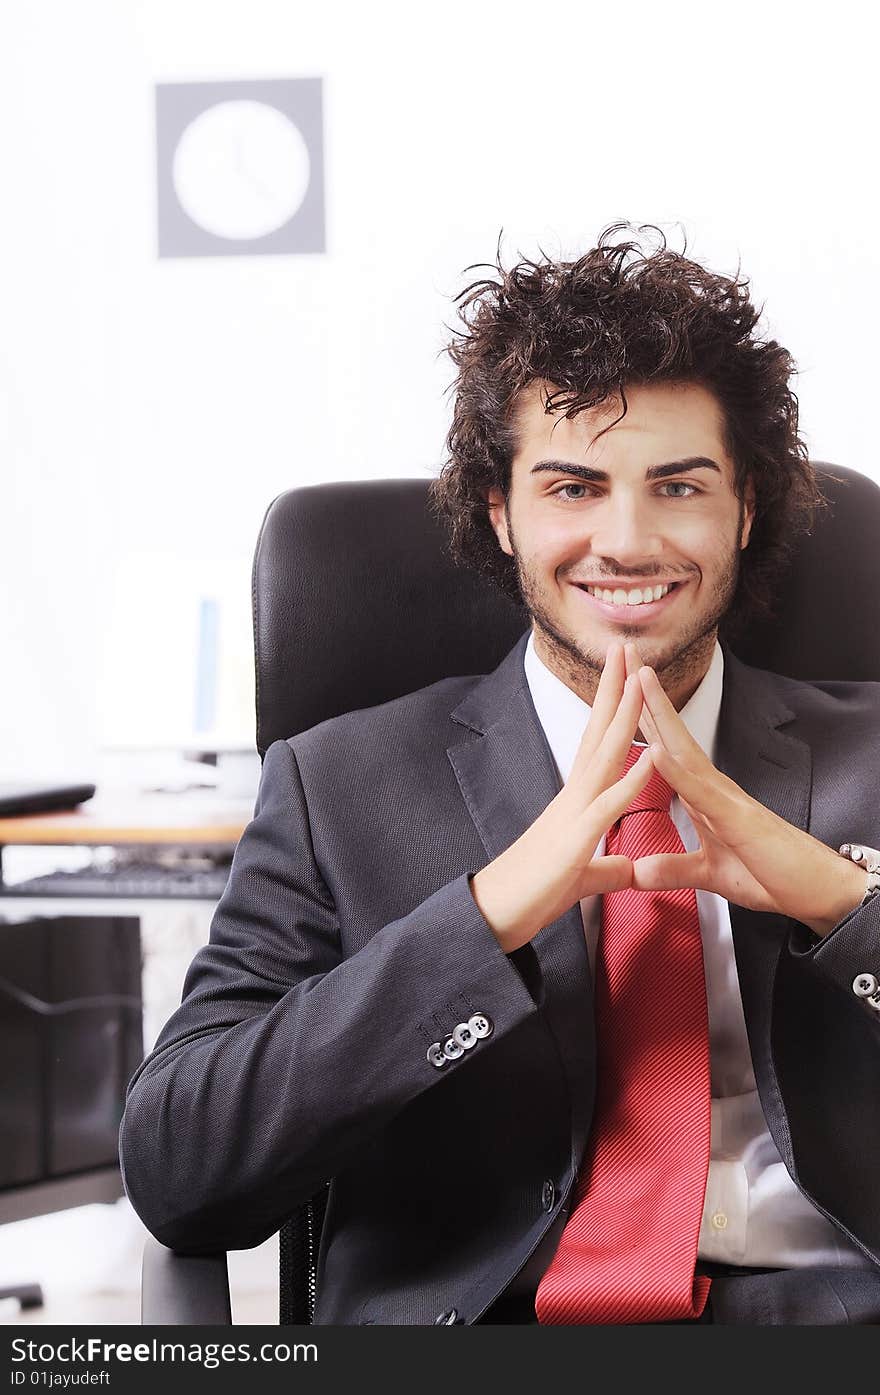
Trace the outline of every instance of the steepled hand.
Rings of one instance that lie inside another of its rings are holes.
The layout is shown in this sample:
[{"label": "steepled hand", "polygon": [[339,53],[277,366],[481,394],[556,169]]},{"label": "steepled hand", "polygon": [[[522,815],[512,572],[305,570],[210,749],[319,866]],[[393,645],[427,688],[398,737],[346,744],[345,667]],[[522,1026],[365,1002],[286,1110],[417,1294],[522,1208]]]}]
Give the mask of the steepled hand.
[{"label": "steepled hand", "polygon": [[638,675],[644,702],[641,724],[655,767],[678,794],[694,825],[701,843],[697,852],[653,855],[634,861],[633,887],[642,890],[661,890],[685,886],[714,892],[747,909],[775,912],[795,919],[822,937],[861,902],[867,883],[867,873],[760,804],[714,766],[685,726],[651,666],[641,665],[634,645],[626,645],[627,672]]},{"label": "steepled hand", "polygon": [[586,896],[616,891],[632,885],[633,863],[623,856],[595,856],[601,839],[646,784],[653,771],[651,756],[646,751],[624,776],[620,775],[638,725],[642,701],[638,676],[626,677],[623,645],[615,643],[609,646],[591,714],[566,784],[522,836],[470,880],[471,892],[479,910],[507,954],[518,949]]}]

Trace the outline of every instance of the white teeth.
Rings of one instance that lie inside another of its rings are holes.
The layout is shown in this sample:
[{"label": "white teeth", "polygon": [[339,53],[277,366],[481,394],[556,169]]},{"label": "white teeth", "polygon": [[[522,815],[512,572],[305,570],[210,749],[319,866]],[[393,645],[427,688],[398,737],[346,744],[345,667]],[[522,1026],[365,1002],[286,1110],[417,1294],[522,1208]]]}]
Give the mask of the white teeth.
[{"label": "white teeth", "polygon": [[596,598],[608,604],[634,606],[659,600],[669,592],[670,586],[661,584],[653,587],[637,588],[629,592],[622,588],[611,589],[588,586],[585,589]]}]

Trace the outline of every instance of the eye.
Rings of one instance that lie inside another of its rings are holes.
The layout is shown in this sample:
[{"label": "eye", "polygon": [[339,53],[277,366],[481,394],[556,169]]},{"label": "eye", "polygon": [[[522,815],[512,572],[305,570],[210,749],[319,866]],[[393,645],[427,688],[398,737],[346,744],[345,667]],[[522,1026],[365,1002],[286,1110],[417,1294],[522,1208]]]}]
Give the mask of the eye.
[{"label": "eye", "polygon": [[[561,498],[570,501],[575,502],[589,496],[587,493],[589,486],[580,482],[569,482],[564,484],[559,488],[553,491],[554,497]],[[568,490],[578,490],[583,491],[577,495],[564,494]]]},{"label": "eye", "polygon": [[692,492],[686,494],[680,493],[666,495],[666,497],[675,498],[687,498],[692,497],[700,492],[698,488],[686,481],[670,481],[665,484],[661,485],[661,489],[687,490]]}]

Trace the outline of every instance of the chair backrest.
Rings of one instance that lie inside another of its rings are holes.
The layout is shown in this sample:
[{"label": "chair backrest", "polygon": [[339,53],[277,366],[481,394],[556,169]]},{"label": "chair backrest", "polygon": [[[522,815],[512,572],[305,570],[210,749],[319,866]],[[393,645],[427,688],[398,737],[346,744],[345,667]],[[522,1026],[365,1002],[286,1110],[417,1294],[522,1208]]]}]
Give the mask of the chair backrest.
[{"label": "chair backrest", "polygon": [[[526,612],[481,578],[452,564],[444,530],[428,506],[428,480],[406,479],[327,484],[291,490],[276,498],[267,511],[255,551],[252,594],[255,644],[257,744],[261,757],[273,740],[292,736],[333,715],[390,700],[450,675],[491,672],[528,626]],[[821,513],[812,534],[798,540],[790,571],[779,591],[775,620],[758,625],[732,646],[740,658],[756,666],[804,679],[880,680],[880,488],[853,470],[815,463],[829,507]],[[317,1250],[325,1192],[288,1221],[281,1235],[281,1322],[308,1322],[313,1310]]]}]

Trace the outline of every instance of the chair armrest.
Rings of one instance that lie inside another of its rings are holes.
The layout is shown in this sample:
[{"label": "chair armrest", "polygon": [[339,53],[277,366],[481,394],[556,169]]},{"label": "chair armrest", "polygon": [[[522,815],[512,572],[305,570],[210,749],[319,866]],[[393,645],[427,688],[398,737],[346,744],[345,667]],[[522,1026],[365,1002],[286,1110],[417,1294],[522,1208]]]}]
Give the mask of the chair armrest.
[{"label": "chair armrest", "polygon": [[189,1256],[176,1254],[149,1235],[143,1254],[141,1322],[146,1325],[229,1325],[232,1321],[230,1296],[225,1252],[207,1256]]}]

